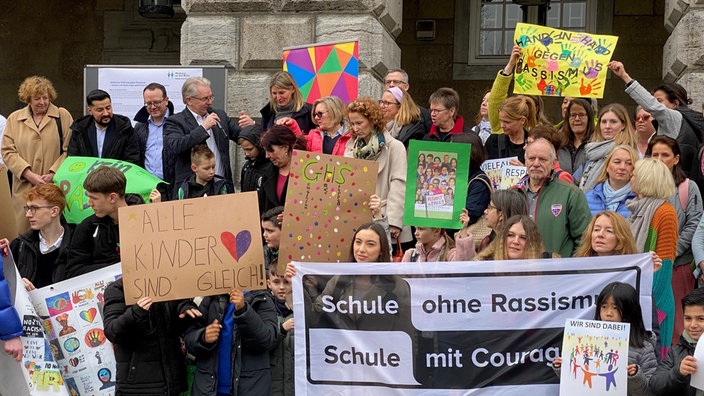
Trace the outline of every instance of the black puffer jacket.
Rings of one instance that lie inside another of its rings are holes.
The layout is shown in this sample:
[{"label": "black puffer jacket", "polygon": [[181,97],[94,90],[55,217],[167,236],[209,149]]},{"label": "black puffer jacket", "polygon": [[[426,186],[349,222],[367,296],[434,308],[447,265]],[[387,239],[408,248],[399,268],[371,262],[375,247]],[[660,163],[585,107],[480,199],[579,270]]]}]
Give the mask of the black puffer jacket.
[{"label": "black puffer jacket", "polygon": [[682,376],[679,372],[679,366],[683,359],[688,355],[693,356],[696,347],[688,342],[681,336],[679,342],[668,350],[667,355],[657,368],[655,372],[650,379],[649,385],[653,393],[658,396],[695,396],[697,389],[690,386],[690,382],[691,376]]},{"label": "black puffer jacket", "polygon": [[260,131],[254,128],[247,128],[240,133],[240,138],[248,141],[258,148],[259,154],[255,160],[246,157],[242,168],[240,182],[240,188],[241,192],[256,191],[258,195],[260,214],[263,213],[264,199],[262,188],[263,183],[266,176],[272,173],[273,164],[266,156],[265,150],[259,145]]},{"label": "black puffer jacket", "polygon": [[[307,133],[316,126],[312,122],[312,105],[308,103],[304,103],[303,107],[298,111],[293,113],[291,116],[298,124],[301,130],[305,134],[309,134]],[[273,126],[275,122],[276,114],[271,107],[269,103],[260,110],[262,117],[262,127],[263,131],[266,131]]]},{"label": "black puffer jacket", "polygon": [[[234,314],[235,329],[232,339],[231,369],[232,367],[232,396],[270,396],[271,388],[271,375],[269,351],[275,347],[278,334],[278,321],[273,301],[266,290],[248,292],[245,298],[247,305],[243,312]],[[203,340],[204,328],[216,319],[221,323],[228,304],[228,295],[204,297],[199,307],[203,315],[201,323],[188,329],[185,335],[186,350],[196,358],[196,370],[191,390],[191,396],[214,396],[217,392],[218,364],[218,343],[206,344]]]},{"label": "black puffer jacket", "polygon": [[114,345],[117,372],[116,377],[117,382],[116,395],[177,395],[187,389],[185,356],[182,351],[180,337],[190,319],[178,319],[179,310],[185,302],[173,301],[153,303],[147,312],[136,304],[127,306],[125,301],[123,282],[121,277],[105,289],[104,324],[105,335]]}]

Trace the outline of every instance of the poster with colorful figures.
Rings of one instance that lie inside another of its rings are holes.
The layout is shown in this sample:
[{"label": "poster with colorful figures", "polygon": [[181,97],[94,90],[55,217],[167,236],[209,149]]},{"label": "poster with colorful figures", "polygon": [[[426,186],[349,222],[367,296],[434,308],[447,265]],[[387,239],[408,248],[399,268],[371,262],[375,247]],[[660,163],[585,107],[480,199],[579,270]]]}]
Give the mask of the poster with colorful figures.
[{"label": "poster with colorful figures", "polygon": [[560,395],[567,396],[585,396],[594,395],[627,396],[627,373],[630,323],[610,322],[576,319],[566,319],[562,350],[562,368],[560,372]]},{"label": "poster with colorful figures", "polygon": [[288,261],[344,262],[348,260],[350,241],[359,225],[369,222],[373,218],[367,206],[370,196],[375,193],[378,168],[377,162],[294,150],[292,156],[290,176],[286,198],[278,267],[283,270]]},{"label": "poster with colorful figures", "polygon": [[359,41],[350,41],[348,42],[310,44],[305,46],[284,48],[283,53],[283,70],[289,72],[294,78],[306,102],[311,104],[321,97],[332,95],[339,97],[346,104],[358,98]]},{"label": "poster with colorful figures", "polygon": [[57,363],[70,395],[77,396],[91,395],[110,396],[115,394],[115,360],[112,345],[107,339],[103,331],[103,321],[102,312],[104,291],[107,285],[119,277],[121,273],[120,263],[31,292],[30,298],[39,317],[47,336],[47,341]]},{"label": "poster with colorful figures", "polygon": [[23,349],[23,357],[19,364],[7,355],[0,351],[0,393],[9,396],[43,396],[47,395],[64,396],[69,395],[59,366],[52,357],[52,351],[53,347],[45,336],[45,330],[42,320],[37,314],[16,268],[12,256],[9,255],[3,258],[3,272],[14,299],[14,306],[22,323],[24,334],[21,338]]},{"label": "poster with colorful figures", "polygon": [[516,64],[515,75],[514,93],[519,94],[551,96],[587,97],[603,98],[608,63],[615,49],[618,36],[598,35],[585,32],[573,32],[533,24],[519,23],[515,27],[514,41],[521,49],[522,55]]}]

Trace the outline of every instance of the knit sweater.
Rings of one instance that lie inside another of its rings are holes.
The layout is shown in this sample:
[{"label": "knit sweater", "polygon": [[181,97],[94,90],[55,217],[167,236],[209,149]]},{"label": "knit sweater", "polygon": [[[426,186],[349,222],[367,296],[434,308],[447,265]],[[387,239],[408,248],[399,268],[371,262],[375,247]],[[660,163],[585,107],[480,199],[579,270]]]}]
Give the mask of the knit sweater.
[{"label": "knit sweater", "polygon": [[678,234],[677,214],[673,206],[666,202],[657,208],[650,223],[649,229],[643,252],[654,251],[659,255],[663,262],[662,268],[653,275],[653,297],[660,317],[661,345],[670,346],[674,325],[675,302],[671,284],[673,263],[676,253]]}]

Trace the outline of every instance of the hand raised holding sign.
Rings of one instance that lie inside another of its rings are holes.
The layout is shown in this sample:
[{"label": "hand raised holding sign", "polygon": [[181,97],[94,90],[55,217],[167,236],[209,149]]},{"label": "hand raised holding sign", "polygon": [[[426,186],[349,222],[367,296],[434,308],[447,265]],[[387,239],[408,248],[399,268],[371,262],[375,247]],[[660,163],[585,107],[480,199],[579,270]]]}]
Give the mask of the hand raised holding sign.
[{"label": "hand raised holding sign", "polygon": [[238,311],[244,308],[245,307],[245,303],[244,294],[242,290],[237,289],[233,289],[230,293],[230,299],[229,301],[234,304],[235,304],[235,310]]}]

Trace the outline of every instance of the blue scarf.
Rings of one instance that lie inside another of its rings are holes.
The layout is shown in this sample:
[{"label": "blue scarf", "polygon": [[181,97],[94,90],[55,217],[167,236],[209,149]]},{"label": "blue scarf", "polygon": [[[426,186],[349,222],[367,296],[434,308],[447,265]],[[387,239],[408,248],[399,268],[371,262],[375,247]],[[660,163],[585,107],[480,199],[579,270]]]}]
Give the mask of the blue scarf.
[{"label": "blue scarf", "polygon": [[620,204],[624,201],[627,196],[631,191],[630,183],[628,183],[623,187],[617,190],[615,190],[612,188],[607,180],[603,182],[603,191],[605,199],[605,206],[607,210],[616,211]]}]

